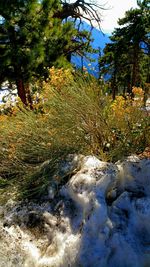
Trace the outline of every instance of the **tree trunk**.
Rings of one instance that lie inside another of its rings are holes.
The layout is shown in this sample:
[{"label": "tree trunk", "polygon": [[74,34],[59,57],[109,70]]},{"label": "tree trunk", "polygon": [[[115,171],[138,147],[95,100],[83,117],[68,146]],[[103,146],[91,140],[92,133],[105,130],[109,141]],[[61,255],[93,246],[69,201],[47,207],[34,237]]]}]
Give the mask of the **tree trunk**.
[{"label": "tree trunk", "polygon": [[115,100],[116,94],[116,87],[112,82],[112,99]]},{"label": "tree trunk", "polygon": [[[134,86],[138,86],[139,84],[139,43],[137,44],[132,48],[134,48],[133,57],[133,64],[132,75],[132,79],[131,83],[132,87]],[[132,88],[131,89],[132,91]]]},{"label": "tree trunk", "polygon": [[28,105],[27,100],[25,89],[25,87],[22,79],[20,78],[16,80],[17,89],[18,95],[20,98],[23,104],[26,106]]},{"label": "tree trunk", "polygon": [[27,102],[31,110],[33,110],[33,103],[30,90],[29,83],[25,85],[27,86],[25,88],[27,89],[25,90],[26,94]]},{"label": "tree trunk", "polygon": [[117,61],[114,65],[114,71],[112,79],[112,99],[115,100],[116,94],[118,90],[117,89],[116,79],[117,71]]},{"label": "tree trunk", "polygon": [[23,79],[20,78],[16,80],[17,89],[18,95],[20,98],[22,102],[26,107],[29,106],[32,111],[33,109],[33,104],[30,91],[29,86],[29,84],[24,84]]},{"label": "tree trunk", "polygon": [[125,97],[126,93],[126,84],[124,84],[123,89],[123,97]]}]

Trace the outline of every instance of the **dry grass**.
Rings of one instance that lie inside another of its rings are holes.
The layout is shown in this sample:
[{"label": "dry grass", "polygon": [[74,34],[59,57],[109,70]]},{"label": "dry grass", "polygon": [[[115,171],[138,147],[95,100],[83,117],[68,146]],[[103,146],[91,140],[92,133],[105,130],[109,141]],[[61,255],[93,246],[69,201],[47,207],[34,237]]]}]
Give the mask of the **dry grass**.
[{"label": "dry grass", "polygon": [[[52,77],[52,81],[49,81],[43,85],[44,89],[41,99],[35,106],[35,111],[28,111],[21,107],[13,109],[11,115],[0,115],[0,141],[1,145],[0,154],[0,186],[2,191],[6,193],[6,187],[11,188],[15,183],[17,188],[24,196],[41,196],[46,189],[48,184],[54,185],[55,181],[52,178],[57,168],[58,164],[67,154],[72,153],[92,154],[97,155],[100,159],[110,161],[115,161],[124,157],[132,153],[141,153],[144,149],[150,145],[150,117],[146,116],[140,108],[141,103],[135,104],[129,99],[125,100],[119,96],[114,103],[110,98],[103,95],[101,89],[94,78],[89,76],[81,77],[76,77],[69,72],[64,73],[61,69],[57,74],[57,70],[53,70]],[[47,168],[41,172],[41,164],[49,159],[49,164]],[[60,84],[61,74],[65,80],[65,75],[67,75],[65,82]]]}]

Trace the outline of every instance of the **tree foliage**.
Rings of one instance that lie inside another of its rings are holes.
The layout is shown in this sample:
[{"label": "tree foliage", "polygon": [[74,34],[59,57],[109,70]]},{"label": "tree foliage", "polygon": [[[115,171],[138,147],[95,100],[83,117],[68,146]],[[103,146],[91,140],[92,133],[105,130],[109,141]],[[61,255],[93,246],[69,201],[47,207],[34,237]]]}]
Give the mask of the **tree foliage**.
[{"label": "tree foliage", "polygon": [[24,104],[27,105],[29,104],[32,109],[32,102],[30,88],[31,81],[36,77],[47,77],[47,69],[54,65],[61,67],[68,64],[72,53],[78,53],[83,55],[86,51],[90,51],[90,33],[75,27],[74,22],[70,21],[70,17],[77,19],[78,18],[83,18],[85,12],[88,17],[91,13],[91,21],[95,18],[98,22],[100,20],[97,13],[92,4],[84,1],[76,1],[72,4],[67,3],[66,1],[54,0],[26,0],[20,1],[2,0],[0,3],[0,16],[1,20],[0,25],[0,59],[1,63],[0,68],[0,83],[6,80],[16,83],[18,94]]},{"label": "tree foliage", "polygon": [[111,44],[107,44],[104,50],[104,56],[100,60],[100,64],[102,69],[102,73],[109,73],[112,85],[113,94],[113,98],[115,98],[115,95],[120,88],[122,92],[126,91],[131,94],[133,86],[140,86],[144,87],[144,84],[150,82],[149,77],[148,65],[149,65],[150,40],[149,37],[150,27],[150,23],[149,2],[147,1],[138,1],[138,8],[127,11],[124,18],[118,20],[120,28],[115,29],[111,37]]},{"label": "tree foliage", "polygon": [[6,79],[14,81],[17,86],[18,94],[24,104],[27,105],[29,101],[32,106],[29,89],[29,84],[34,76],[42,75],[45,74],[45,68],[51,66],[60,59],[61,63],[65,58],[65,52],[66,54],[69,46],[71,46],[71,39],[75,34],[75,30],[69,22],[64,24],[61,23],[60,19],[53,17],[55,10],[60,10],[61,8],[59,1],[50,0],[44,0],[40,2],[35,0],[18,1],[20,0],[10,3],[7,0],[5,3],[1,2],[0,5],[1,22],[0,27],[0,49],[1,55],[0,78],[1,82]]}]

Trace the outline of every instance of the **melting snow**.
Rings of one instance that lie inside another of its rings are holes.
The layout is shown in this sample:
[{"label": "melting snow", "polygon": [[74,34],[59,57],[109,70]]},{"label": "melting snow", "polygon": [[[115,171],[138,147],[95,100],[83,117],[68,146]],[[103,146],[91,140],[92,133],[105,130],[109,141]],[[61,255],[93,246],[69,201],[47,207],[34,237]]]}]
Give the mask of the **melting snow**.
[{"label": "melting snow", "polygon": [[[40,205],[33,203],[20,204],[6,205],[3,219],[7,225],[2,232],[3,249],[5,254],[12,252],[11,257],[1,261],[5,263],[5,267],[11,266],[40,267],[103,267],[146,267],[150,266],[150,166],[150,160],[146,159],[141,160],[135,156],[129,157],[125,161],[112,164],[99,161],[97,158],[91,156],[87,157],[79,157],[80,166],[67,184],[61,188],[58,199],[48,201]],[[63,174],[68,172],[73,171],[73,167],[69,161],[68,167],[62,167]],[[39,223],[34,226],[28,227],[30,218],[38,220]],[[6,246],[6,240],[10,242],[11,246]],[[12,265],[8,265],[11,260]],[[19,247],[15,245],[19,243]]]}]

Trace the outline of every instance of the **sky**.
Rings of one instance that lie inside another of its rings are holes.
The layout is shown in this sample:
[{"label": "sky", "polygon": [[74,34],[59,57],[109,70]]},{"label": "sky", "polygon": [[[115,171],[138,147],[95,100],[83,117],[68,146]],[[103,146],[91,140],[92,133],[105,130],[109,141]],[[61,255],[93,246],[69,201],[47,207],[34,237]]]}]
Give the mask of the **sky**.
[{"label": "sky", "polygon": [[[102,18],[101,27],[103,32],[107,33],[111,33],[114,29],[116,27],[118,27],[117,21],[119,17],[120,18],[124,17],[125,12],[130,9],[132,8],[136,8],[137,6],[137,0],[93,0],[93,2],[97,2],[99,4],[103,6],[105,3],[105,6],[106,10],[102,11],[101,9]],[[75,0],[70,0],[70,2],[75,2]],[[89,0],[86,2],[90,1],[90,0]],[[92,0],[91,1],[92,2]]]},{"label": "sky", "polygon": [[105,3],[105,7],[107,8],[108,6],[108,9],[104,11],[101,11],[102,17],[101,27],[103,32],[110,33],[115,29],[113,28],[118,27],[117,21],[119,17],[120,18],[124,17],[125,12],[131,8],[136,8],[137,6],[137,1],[135,0],[96,0],[98,1],[95,1],[101,5]]}]

